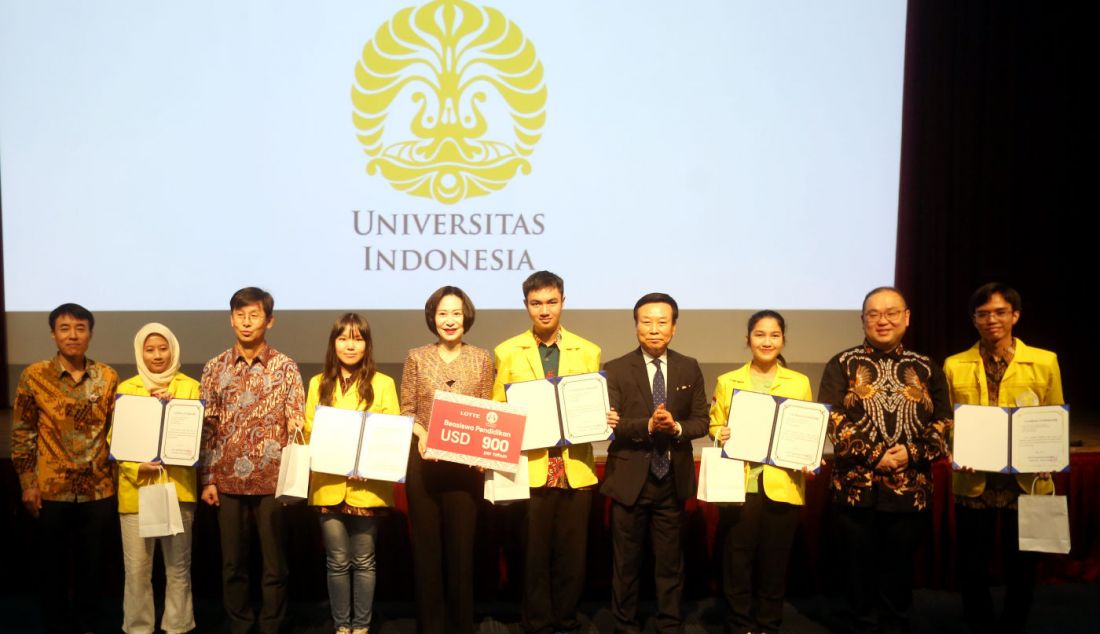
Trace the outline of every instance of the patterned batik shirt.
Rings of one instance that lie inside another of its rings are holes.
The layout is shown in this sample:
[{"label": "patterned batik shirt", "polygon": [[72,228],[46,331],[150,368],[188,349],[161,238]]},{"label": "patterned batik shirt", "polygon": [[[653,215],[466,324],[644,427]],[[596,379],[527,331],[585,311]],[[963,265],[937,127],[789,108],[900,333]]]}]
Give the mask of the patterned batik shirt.
[{"label": "patterned batik shirt", "polygon": [[201,393],[206,406],[203,434],[202,485],[215,484],[221,493],[266,495],[275,493],[282,449],[288,442],[288,422],[300,423],[303,419],[305,394],[298,366],[287,356],[267,345],[249,364],[238,347],[234,346],[208,362],[204,368],[201,381]]},{"label": "patterned batik shirt", "polygon": [[[927,508],[932,493],[931,464],[946,455],[945,439],[952,419],[945,377],[939,365],[926,356],[904,349],[901,345],[889,352],[884,352],[866,343],[841,352],[828,362],[823,375],[819,397],[822,402],[831,406],[829,437],[834,446],[835,463],[832,470],[831,483],[835,502],[854,507],[870,507],[888,511],[919,511]],[[898,444],[905,445],[909,455],[908,466],[900,472],[884,474],[874,470],[888,448]]]},{"label": "patterned batik shirt", "polygon": [[[999,508],[1016,509],[1020,490],[1015,475],[1000,473],[985,473],[986,485],[981,495],[974,497],[956,496],[955,500],[961,506],[973,509],[994,509]],[[979,346],[979,351],[986,377],[988,403],[999,403],[999,393],[1001,383],[1015,352],[1013,346],[1002,352],[1002,357],[998,358],[984,346]]]},{"label": "patterned batik shirt", "polygon": [[104,499],[115,494],[113,465],[108,460],[108,423],[113,412],[118,375],[111,367],[86,358],[84,374],[78,382],[62,365],[58,357],[29,365],[21,375],[16,392],[12,432],[12,460],[23,490],[38,489],[43,499],[51,501],[82,502]]}]

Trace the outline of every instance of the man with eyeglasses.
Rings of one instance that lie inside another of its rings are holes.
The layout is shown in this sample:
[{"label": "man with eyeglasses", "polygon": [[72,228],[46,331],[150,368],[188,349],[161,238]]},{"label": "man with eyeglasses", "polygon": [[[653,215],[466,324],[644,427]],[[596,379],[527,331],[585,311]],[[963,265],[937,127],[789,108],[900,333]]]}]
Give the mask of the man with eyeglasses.
[{"label": "man with eyeglasses", "polygon": [[[955,495],[959,563],[958,567],[965,617],[972,632],[1023,632],[1032,602],[1035,572],[1035,553],[1019,552],[1018,537],[1017,500],[1021,492],[1030,492],[1036,481],[1036,474],[976,473],[972,471],[954,473],[953,488]],[[944,367],[953,404],[973,404],[1006,407],[1063,404],[1063,396],[1057,356],[1052,352],[1027,346],[1013,335],[1013,328],[1019,321],[1021,301],[1019,293],[1005,284],[989,283],[976,290],[969,300],[969,313],[981,339],[969,349],[948,358]],[[1005,607],[998,621],[989,589],[989,570],[998,518],[1001,526],[1000,542],[1006,587]],[[1040,479],[1035,492],[1050,493],[1050,479]]]},{"label": "man with eyeglasses", "polygon": [[821,402],[831,406],[829,437],[834,446],[834,460],[831,477],[837,534],[845,569],[847,600],[852,617],[845,620],[852,632],[908,631],[909,612],[912,601],[912,572],[914,553],[926,529],[932,493],[931,464],[947,454],[945,438],[950,424],[951,412],[944,373],[929,357],[906,349],[901,342],[909,323],[910,311],[902,294],[894,287],[880,287],[869,292],[864,299],[861,317],[865,335],[864,343],[836,354],[826,365],[819,393]]}]

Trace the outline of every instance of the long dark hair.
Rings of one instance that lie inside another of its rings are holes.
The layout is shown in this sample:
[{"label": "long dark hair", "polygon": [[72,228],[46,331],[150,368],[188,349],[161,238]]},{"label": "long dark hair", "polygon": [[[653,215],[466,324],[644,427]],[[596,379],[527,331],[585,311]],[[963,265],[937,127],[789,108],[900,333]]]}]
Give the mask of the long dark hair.
[{"label": "long dark hair", "polygon": [[367,410],[373,404],[374,392],[371,382],[376,371],[376,367],[373,358],[373,346],[369,323],[356,313],[346,313],[334,323],[329,337],[319,394],[319,401],[321,405],[331,406],[336,385],[340,378],[341,364],[335,352],[335,341],[347,328],[352,332],[358,331],[365,343],[364,357],[357,367],[352,369],[351,379],[357,382],[359,398]]},{"label": "long dark hair", "polygon": [[[747,325],[747,337],[751,338],[752,332],[759,321],[766,318],[773,318],[779,326],[783,336],[785,345],[786,329],[785,318],[777,311],[769,309],[764,309],[754,313],[749,317]],[[786,361],[781,353],[777,355],[777,360],[781,366],[787,367]]]}]

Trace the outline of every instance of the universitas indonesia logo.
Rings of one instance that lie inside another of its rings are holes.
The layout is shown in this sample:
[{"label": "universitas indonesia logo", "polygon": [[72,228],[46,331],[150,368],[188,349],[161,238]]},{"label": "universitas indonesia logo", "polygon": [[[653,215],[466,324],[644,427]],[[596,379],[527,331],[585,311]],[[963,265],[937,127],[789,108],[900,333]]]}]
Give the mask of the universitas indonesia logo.
[{"label": "universitas indonesia logo", "polygon": [[530,157],[545,125],[547,92],[541,63],[531,42],[515,24],[496,9],[458,0],[439,0],[401,10],[377,29],[373,39],[367,42],[355,69],[355,83],[352,89],[353,121],[367,157],[367,174],[380,174],[394,189],[449,204],[501,190],[518,172],[531,173]]}]

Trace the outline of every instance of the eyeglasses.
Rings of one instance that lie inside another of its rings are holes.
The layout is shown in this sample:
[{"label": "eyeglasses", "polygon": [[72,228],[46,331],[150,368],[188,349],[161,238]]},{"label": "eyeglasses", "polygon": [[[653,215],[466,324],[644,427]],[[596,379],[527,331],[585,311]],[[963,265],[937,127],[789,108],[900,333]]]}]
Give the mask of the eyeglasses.
[{"label": "eyeglasses", "polygon": [[977,321],[984,322],[989,321],[990,319],[995,317],[998,321],[1002,321],[1006,319],[1011,315],[1013,311],[1007,308],[1002,308],[991,311],[977,311],[974,313],[974,317]]},{"label": "eyeglasses", "polygon": [[876,323],[884,316],[890,323],[898,323],[900,320],[905,310],[895,308],[882,312],[875,310],[868,311],[863,314],[864,319],[870,323]]}]

